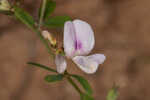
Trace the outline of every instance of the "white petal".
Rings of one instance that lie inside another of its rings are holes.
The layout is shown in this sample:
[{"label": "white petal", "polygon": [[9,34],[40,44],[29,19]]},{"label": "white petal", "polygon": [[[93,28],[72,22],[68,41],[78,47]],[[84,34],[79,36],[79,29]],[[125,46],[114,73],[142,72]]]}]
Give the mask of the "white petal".
[{"label": "white petal", "polygon": [[106,58],[107,57],[103,54],[94,54],[86,57],[89,57],[87,58],[97,62],[99,64],[105,63],[104,62]]},{"label": "white petal", "polygon": [[75,33],[75,29],[73,23],[71,21],[67,21],[64,26],[64,50],[66,54],[67,57],[72,58],[74,56],[75,48],[75,40],[76,42]]},{"label": "white petal", "polygon": [[80,42],[81,47],[78,51],[78,54],[77,55],[79,56],[88,54],[93,48],[95,43],[94,34],[94,33],[90,25],[87,23],[83,21],[79,20],[75,20],[74,19],[73,24],[75,28],[76,38],[77,42]]},{"label": "white petal", "polygon": [[60,55],[56,55],[55,61],[57,70],[58,73],[62,73],[66,70],[67,66],[66,60],[65,60],[64,56]]},{"label": "white petal", "polygon": [[106,58],[103,54],[93,54],[95,55],[87,56],[77,56],[73,58],[73,60],[81,70],[89,74],[95,73],[98,68],[99,64],[102,64]]}]

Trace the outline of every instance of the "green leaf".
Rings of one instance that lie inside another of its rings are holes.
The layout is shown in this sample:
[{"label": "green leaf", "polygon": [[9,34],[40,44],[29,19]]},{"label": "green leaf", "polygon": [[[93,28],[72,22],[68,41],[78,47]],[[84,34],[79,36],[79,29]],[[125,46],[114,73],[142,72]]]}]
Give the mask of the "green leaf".
[{"label": "green leaf", "polygon": [[58,72],[54,69],[47,67],[47,66],[36,63],[32,62],[28,62],[27,64],[32,65],[36,67],[38,67],[49,71],[57,73]]},{"label": "green leaf", "polygon": [[75,75],[71,75],[72,77],[79,81],[79,82],[85,90],[89,96],[90,95],[93,93],[93,92],[90,85],[86,79],[85,79],[81,76]]},{"label": "green leaf", "polygon": [[65,22],[70,20],[72,19],[68,16],[57,16],[53,17],[47,18],[43,24],[44,24],[44,26],[52,28],[63,27]]},{"label": "green leaf", "polygon": [[49,82],[53,82],[60,81],[63,79],[63,75],[61,74],[57,74],[59,75],[48,75],[45,77],[45,81]]},{"label": "green leaf", "polygon": [[95,99],[87,94],[82,94],[81,96],[81,100],[93,100]]},{"label": "green leaf", "polygon": [[12,7],[14,8],[14,14],[16,17],[18,19],[25,24],[30,28],[34,29],[35,27],[35,23],[33,18],[31,17],[33,16],[31,16],[26,12],[22,9],[16,6]]},{"label": "green leaf", "polygon": [[[55,11],[56,6],[56,2],[51,0],[47,0],[46,2],[44,15],[43,18],[44,19],[48,18],[49,17],[52,12],[53,14],[54,9]],[[42,6],[42,4],[39,10],[39,19],[41,15],[41,14],[42,10],[41,12],[42,8],[41,10]]]},{"label": "green leaf", "polygon": [[107,100],[117,100],[118,94],[118,88],[117,87],[113,87],[113,88],[109,90],[107,97]]}]

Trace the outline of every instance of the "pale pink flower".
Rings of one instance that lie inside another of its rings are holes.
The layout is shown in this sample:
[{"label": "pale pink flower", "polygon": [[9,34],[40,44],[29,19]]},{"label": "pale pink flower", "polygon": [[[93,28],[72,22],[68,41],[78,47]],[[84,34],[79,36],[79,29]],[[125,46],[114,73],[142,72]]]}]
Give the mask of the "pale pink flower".
[{"label": "pale pink flower", "polygon": [[[89,74],[95,73],[98,68],[99,64],[102,64],[106,58],[104,55],[105,54],[95,54],[88,56],[87,56],[91,51],[93,48],[95,44],[94,33],[90,25],[87,23],[83,21],[79,20],[76,20],[72,21],[67,21],[64,26],[64,41],[63,39],[64,45],[64,50],[67,58],[68,58],[72,59],[75,64],[83,71]],[[65,71],[67,65],[65,66],[57,66],[57,67],[59,70],[62,69],[61,72],[61,73]],[[58,58],[55,60],[59,60],[56,62],[62,63],[66,63],[65,59],[60,61]],[[63,64],[59,64],[55,63],[58,65],[62,65]]]}]

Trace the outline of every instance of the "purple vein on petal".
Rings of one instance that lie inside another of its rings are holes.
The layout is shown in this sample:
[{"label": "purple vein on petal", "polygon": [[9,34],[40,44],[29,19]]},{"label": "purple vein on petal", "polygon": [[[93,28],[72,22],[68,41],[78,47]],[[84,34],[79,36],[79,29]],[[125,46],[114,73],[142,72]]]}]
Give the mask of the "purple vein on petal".
[{"label": "purple vein on petal", "polygon": [[[73,57],[79,54],[80,54],[80,53],[82,50],[83,46],[82,41],[78,39],[77,34],[75,27],[73,23],[69,24],[72,25],[72,29],[70,31],[70,35],[71,33],[70,38],[72,38],[74,43],[73,42],[73,47],[74,49],[71,54],[70,56]],[[68,40],[68,42],[69,42],[69,41]]]},{"label": "purple vein on petal", "polygon": [[[76,51],[81,49],[82,47],[82,42],[81,41],[77,39],[76,32],[76,30],[74,29],[75,30],[73,30],[75,34],[74,33],[75,37],[74,36],[75,40],[74,43],[75,51]],[[74,27],[75,28],[75,27],[73,23],[72,24]]]},{"label": "purple vein on petal", "polygon": [[78,40],[76,40],[75,43],[75,50],[80,50],[82,47],[82,43]]}]

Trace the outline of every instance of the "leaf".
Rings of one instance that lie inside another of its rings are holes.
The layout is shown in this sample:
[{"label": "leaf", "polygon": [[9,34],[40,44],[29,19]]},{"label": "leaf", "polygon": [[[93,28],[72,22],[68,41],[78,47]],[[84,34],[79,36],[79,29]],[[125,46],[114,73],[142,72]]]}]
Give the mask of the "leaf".
[{"label": "leaf", "polygon": [[87,94],[82,94],[81,96],[81,100],[93,100],[95,99]]},{"label": "leaf", "polygon": [[27,64],[32,65],[36,67],[42,68],[49,71],[57,73],[58,72],[54,69],[47,67],[47,66],[36,63],[32,62],[28,62]]},{"label": "leaf", "polygon": [[[55,10],[56,6],[56,2],[51,0],[47,0],[46,2],[44,15],[43,18],[44,19],[48,18],[53,11]],[[41,14],[42,10],[41,12],[42,8],[41,10],[42,6],[42,4],[39,10],[39,19],[41,15]]]},{"label": "leaf", "polygon": [[53,82],[60,81],[63,79],[63,75],[61,74],[57,74],[59,75],[48,75],[45,77],[45,81],[49,82]]},{"label": "leaf", "polygon": [[33,18],[31,17],[33,16],[31,16],[26,12],[22,9],[16,6],[12,7],[14,8],[14,14],[16,17],[17,18],[22,22],[28,26],[30,28],[34,29],[35,27],[35,23]]},{"label": "leaf", "polygon": [[118,95],[118,91],[117,87],[113,87],[113,88],[109,90],[107,97],[107,100],[117,100]]},{"label": "leaf", "polygon": [[44,26],[52,28],[63,27],[65,22],[70,20],[72,19],[68,16],[57,16],[53,17],[47,18],[43,24],[44,24]]},{"label": "leaf", "polygon": [[93,93],[93,92],[90,85],[86,79],[85,79],[81,76],[75,75],[71,75],[72,77],[79,81],[79,82],[85,90],[89,96],[90,95]]}]

